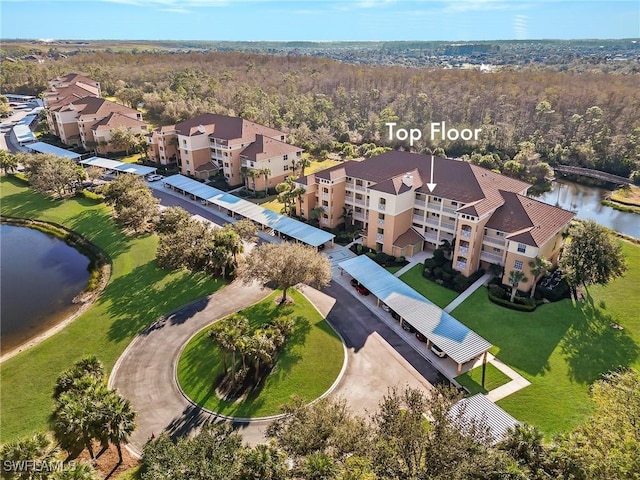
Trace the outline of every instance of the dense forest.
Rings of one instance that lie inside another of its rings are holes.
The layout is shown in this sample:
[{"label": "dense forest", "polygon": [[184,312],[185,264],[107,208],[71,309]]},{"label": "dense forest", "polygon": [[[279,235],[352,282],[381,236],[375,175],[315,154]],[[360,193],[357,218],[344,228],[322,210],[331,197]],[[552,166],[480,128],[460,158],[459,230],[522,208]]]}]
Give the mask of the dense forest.
[{"label": "dense forest", "polygon": [[292,141],[312,151],[329,150],[336,147],[335,141],[359,144],[370,142],[395,148],[408,148],[407,142],[389,141],[385,122],[396,121],[399,127],[428,129],[429,123],[445,121],[452,128],[483,128],[477,144],[447,141],[431,142],[427,135],[413,147],[418,151],[442,147],[449,156],[474,155],[471,160],[490,168],[507,169],[517,177],[519,167],[531,167],[544,162],[569,164],[598,169],[626,177],[640,169],[640,79],[637,74],[576,73],[534,69],[485,73],[475,70],[446,69],[348,64],[325,58],[306,56],[261,55],[233,52],[156,54],[95,52],[39,64],[26,62],[4,63],[0,78],[4,91],[37,94],[45,89],[47,79],[69,72],[81,72],[101,82],[104,93],[132,106],[143,104],[147,120],[158,125],[169,124],[205,112],[236,115],[291,132]]}]

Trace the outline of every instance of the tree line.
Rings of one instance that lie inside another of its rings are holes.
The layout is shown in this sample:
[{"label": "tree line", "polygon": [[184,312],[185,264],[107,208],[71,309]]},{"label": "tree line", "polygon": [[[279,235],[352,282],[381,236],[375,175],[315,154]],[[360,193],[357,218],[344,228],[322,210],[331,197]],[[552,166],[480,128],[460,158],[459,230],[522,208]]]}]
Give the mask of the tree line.
[{"label": "tree line", "polygon": [[452,156],[497,154],[501,164],[510,161],[523,150],[522,142],[530,142],[541,161],[552,164],[559,163],[588,167],[626,176],[637,170],[640,151],[639,98],[637,78],[632,75],[556,72],[527,69],[489,73],[474,71],[344,64],[330,59],[289,55],[285,57],[242,53],[134,54],[99,53],[80,55],[49,64],[7,63],[0,74],[5,90],[36,94],[46,89],[46,80],[70,71],[80,71],[101,82],[104,94],[114,95],[125,104],[134,106],[144,102],[147,118],[158,124],[170,124],[206,112],[235,115],[288,131],[293,142],[310,150],[320,150],[335,141],[359,144],[370,142],[391,148],[407,148],[402,142],[387,139],[384,123],[390,118],[398,117],[398,127],[428,129],[430,122],[446,121],[450,127],[483,129],[480,139],[475,145],[448,140],[433,142],[425,137],[416,146],[417,151],[442,147]]}]

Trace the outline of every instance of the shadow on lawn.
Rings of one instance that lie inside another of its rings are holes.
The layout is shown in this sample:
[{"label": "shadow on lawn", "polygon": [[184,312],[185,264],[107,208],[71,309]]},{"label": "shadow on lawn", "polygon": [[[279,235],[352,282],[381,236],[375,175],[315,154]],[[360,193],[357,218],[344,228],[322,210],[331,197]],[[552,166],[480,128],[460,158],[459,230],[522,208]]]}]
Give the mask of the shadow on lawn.
[{"label": "shadow on lawn", "polygon": [[[130,273],[114,279],[107,288],[99,301],[111,303],[108,309],[110,317],[115,319],[110,327],[108,334],[109,340],[117,342],[133,337],[144,328],[167,312],[179,307],[190,299],[210,293],[211,287],[207,288],[208,278],[203,275],[176,275],[169,282],[164,282],[165,278],[169,273],[157,268],[155,261],[151,261],[136,268]],[[199,301],[177,314],[168,316],[164,321],[157,324],[157,328],[161,328],[169,322],[174,323],[182,323],[206,306],[206,301]]]},{"label": "shadow on lawn", "polygon": [[[4,215],[15,216],[30,218],[41,218],[42,213],[47,210],[59,206],[62,202],[59,200],[54,200],[40,195],[29,189],[20,192],[2,196],[2,212]],[[11,177],[3,177],[2,183],[6,182],[21,188],[26,188],[25,184]]]},{"label": "shadow on lawn", "polygon": [[583,314],[579,320],[573,324],[562,342],[561,347],[569,367],[571,377],[574,381],[584,383],[591,383],[599,378],[601,374],[621,366],[627,366],[633,363],[640,353],[639,347],[625,331],[616,330],[611,326],[616,320],[605,311],[607,305],[595,305],[592,297],[587,290],[584,302],[581,309]]},{"label": "shadow on lawn", "polygon": [[84,210],[79,213],[68,220],[67,225],[69,228],[80,233],[87,238],[106,251],[112,259],[128,251],[131,247],[130,242],[134,239],[128,239],[115,225],[110,217],[101,212],[99,213],[94,210]]}]

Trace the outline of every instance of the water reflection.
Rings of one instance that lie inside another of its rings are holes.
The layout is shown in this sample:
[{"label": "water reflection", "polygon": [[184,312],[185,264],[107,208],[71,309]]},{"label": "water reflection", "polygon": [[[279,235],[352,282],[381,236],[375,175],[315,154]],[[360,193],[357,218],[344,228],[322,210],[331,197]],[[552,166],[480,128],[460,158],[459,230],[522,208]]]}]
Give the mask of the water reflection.
[{"label": "water reflection", "polygon": [[601,201],[608,195],[609,191],[596,187],[587,186],[563,180],[552,182],[552,189],[536,198],[542,201],[575,212],[578,219],[593,220],[602,225],[625,234],[640,238],[640,215],[619,211],[607,206],[602,205]]}]

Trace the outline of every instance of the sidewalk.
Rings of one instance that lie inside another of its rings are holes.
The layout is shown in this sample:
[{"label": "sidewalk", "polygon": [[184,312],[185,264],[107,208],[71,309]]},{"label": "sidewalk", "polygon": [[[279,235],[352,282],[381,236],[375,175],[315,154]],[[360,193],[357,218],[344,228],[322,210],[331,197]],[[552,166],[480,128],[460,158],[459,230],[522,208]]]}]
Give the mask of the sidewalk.
[{"label": "sidewalk", "polygon": [[408,257],[407,260],[409,263],[396,272],[395,271],[394,276],[399,277],[418,264],[424,264],[425,260],[433,256],[433,252],[424,250],[411,257]]},{"label": "sidewalk", "polygon": [[475,282],[468,288],[457,297],[448,305],[443,309],[445,312],[450,313],[479,288],[483,285],[489,282],[492,277],[491,273],[485,273],[482,277]]}]

